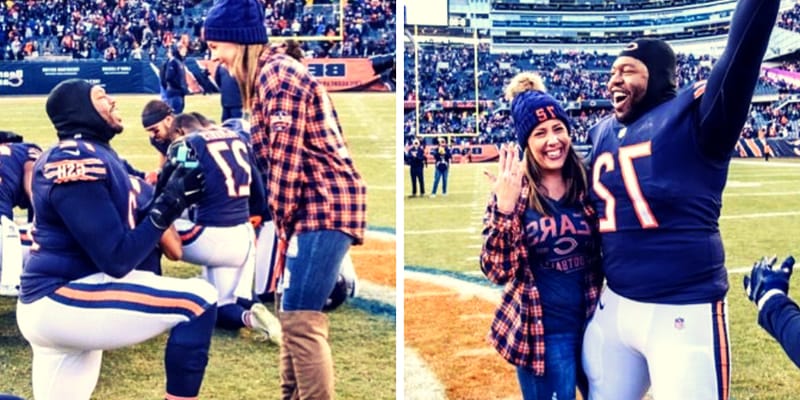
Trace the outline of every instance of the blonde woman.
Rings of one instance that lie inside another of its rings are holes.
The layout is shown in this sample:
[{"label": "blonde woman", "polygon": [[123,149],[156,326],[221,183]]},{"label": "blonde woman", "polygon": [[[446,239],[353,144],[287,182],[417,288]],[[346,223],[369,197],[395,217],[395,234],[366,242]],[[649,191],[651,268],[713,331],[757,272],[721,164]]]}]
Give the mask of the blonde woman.
[{"label": "blonde woman", "polygon": [[328,342],[328,319],[321,311],[336,282],[340,264],[350,246],[363,243],[366,222],[366,187],[355,167],[344,140],[336,112],[326,90],[301,63],[280,49],[269,46],[264,21],[264,6],[257,0],[219,0],[209,11],[204,24],[204,34],[213,60],[223,63],[239,83],[244,109],[250,112],[252,141],[256,163],[266,180],[267,200],[285,256],[285,269],[282,279],[282,296],[279,301],[279,316],[283,330],[281,349],[281,378],[282,398],[329,399],[334,397],[333,363]]}]

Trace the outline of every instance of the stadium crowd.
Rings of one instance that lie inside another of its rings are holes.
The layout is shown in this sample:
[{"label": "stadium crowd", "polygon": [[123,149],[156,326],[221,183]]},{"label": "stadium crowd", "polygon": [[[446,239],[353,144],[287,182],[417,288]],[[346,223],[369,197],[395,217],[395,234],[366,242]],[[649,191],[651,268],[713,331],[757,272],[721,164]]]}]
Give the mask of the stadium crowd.
[{"label": "stadium crowd", "polygon": [[[492,106],[482,107],[477,119],[480,136],[472,139],[472,143],[501,143],[514,138],[508,118],[508,105],[502,98],[502,89],[512,76],[521,71],[537,71],[543,75],[549,92],[563,104],[571,104],[567,108],[576,120],[575,139],[579,144],[585,142],[588,128],[609,112],[603,106],[609,97],[606,86],[614,55],[584,52],[567,52],[553,51],[544,55],[528,51],[518,55],[489,53],[488,45],[482,44],[478,50],[478,75],[479,99],[488,101]],[[441,101],[475,100],[474,47],[470,45],[453,45],[421,44],[419,48],[419,83],[420,113],[419,132],[424,133],[474,133],[476,128],[475,107],[442,109]],[[800,103],[787,100],[788,95],[800,95],[800,87],[793,87],[783,82],[761,77],[755,94],[771,100],[755,103],[742,135],[746,137],[797,137],[800,132]],[[678,86],[682,87],[707,78],[716,59],[708,55],[678,54]],[[405,54],[405,100],[414,102],[417,98],[413,48],[407,47]],[[404,129],[407,143],[413,140],[416,130],[416,112],[412,109],[406,111]],[[798,61],[787,61],[775,67],[791,71],[798,70]]]},{"label": "stadium crowd", "polygon": [[[0,61],[29,59],[56,56],[75,59],[103,59],[107,61],[162,60],[168,51],[179,39],[187,45],[189,57],[206,57],[208,52],[200,37],[206,11],[213,1],[156,0],[54,0],[36,1],[8,0],[0,2]],[[395,16],[396,0],[362,0],[348,1],[344,9],[343,36],[339,30],[339,3],[328,0],[308,5],[302,0],[276,0],[265,3],[266,23],[270,36],[342,36],[342,40],[305,42],[307,55],[317,57],[364,57],[372,55],[393,53],[395,48]]]},{"label": "stadium crowd", "polygon": [[781,28],[797,32],[800,32],[800,3],[794,5],[794,7],[780,14],[777,21],[777,26]]}]

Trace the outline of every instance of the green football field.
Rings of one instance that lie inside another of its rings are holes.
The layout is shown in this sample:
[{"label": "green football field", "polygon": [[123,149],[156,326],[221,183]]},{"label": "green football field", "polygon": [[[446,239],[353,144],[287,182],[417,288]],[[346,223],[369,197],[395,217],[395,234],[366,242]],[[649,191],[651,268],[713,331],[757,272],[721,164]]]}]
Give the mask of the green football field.
[{"label": "green football field", "polygon": [[[395,93],[378,94],[360,93],[356,94],[333,94],[333,100],[342,124],[344,133],[357,167],[368,184],[368,228],[394,232],[395,225]],[[395,379],[396,351],[395,321],[393,316],[377,315],[346,304],[329,315],[331,319],[331,341],[336,369],[337,396],[343,399],[394,399],[396,391]],[[278,374],[278,346],[263,341],[246,331],[228,332],[217,330],[212,341],[209,363],[200,398],[224,400],[237,399],[274,399],[279,397]],[[164,393],[163,352],[166,334],[134,347],[105,352],[100,378],[92,399],[160,399]],[[31,399],[30,366],[31,350],[18,331],[15,318],[15,299],[0,296],[0,393],[11,393]],[[33,142],[46,148],[56,142],[55,133],[46,115],[43,97],[0,97],[0,129],[14,131],[24,135],[26,141]],[[140,112],[146,102],[158,96],[130,95],[117,96],[111,93],[116,99],[127,130],[112,141],[113,147],[136,167],[143,170],[155,169],[157,156],[140,124]],[[186,111],[197,111],[218,121],[220,112],[218,95],[187,97]],[[165,274],[184,277],[199,275],[200,268],[182,263],[166,263]]]},{"label": "green football field", "polygon": [[[796,240],[800,219],[800,160],[773,159],[767,163],[762,160],[735,160],[731,166],[727,187],[724,193],[720,227],[724,240],[730,279],[730,290],[728,294],[730,334],[732,345],[732,398],[737,400],[794,399],[800,398],[797,392],[800,372],[787,358],[780,347],[756,322],[756,307],[745,299],[741,279],[754,261],[765,255],[778,255],[781,259],[789,254],[800,255],[800,242]],[[404,264],[408,266],[434,268],[482,278],[478,262],[481,245],[482,217],[490,189],[482,171],[496,172],[497,164],[455,164],[451,169],[447,197],[441,196],[441,188],[437,197],[405,198],[404,203]],[[433,169],[428,167],[425,171],[426,192],[430,194],[433,181]],[[407,166],[404,172],[404,195],[410,195],[411,188]],[[791,284],[800,288],[800,278],[795,274]],[[489,326],[477,328],[483,333]],[[800,290],[795,290],[799,299]]]}]

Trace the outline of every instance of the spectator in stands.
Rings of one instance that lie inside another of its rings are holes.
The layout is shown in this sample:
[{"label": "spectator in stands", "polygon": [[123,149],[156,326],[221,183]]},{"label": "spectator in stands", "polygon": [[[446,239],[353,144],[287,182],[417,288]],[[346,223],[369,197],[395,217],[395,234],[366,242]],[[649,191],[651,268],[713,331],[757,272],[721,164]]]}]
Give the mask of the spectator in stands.
[{"label": "spectator in stands", "polygon": [[435,174],[431,197],[436,197],[437,188],[440,181],[442,182],[442,196],[447,196],[447,186],[449,170],[452,158],[451,150],[447,143],[447,139],[443,137],[438,139],[438,148],[433,152],[435,163]]},{"label": "spectator in stands", "polygon": [[420,145],[420,140],[415,138],[413,141],[411,146],[406,153],[404,158],[410,169],[410,174],[412,186],[412,194],[410,197],[417,197],[417,184],[419,183],[420,196],[425,197],[424,173],[424,169],[427,165],[427,160],[424,147]]},{"label": "spectator in stands", "polygon": [[779,267],[774,267],[776,257],[769,258],[765,257],[755,263],[750,273],[743,278],[745,292],[749,300],[756,304],[758,308],[758,323],[772,336],[780,343],[786,353],[795,365],[800,369],[800,310],[795,301],[788,297],[789,283],[795,261],[793,257],[789,255]]},{"label": "spectator in stands", "polygon": [[[668,43],[655,39],[639,39],[627,45],[613,63],[608,85],[615,116],[604,119],[590,131],[594,177],[590,199],[598,214],[606,285],[597,311],[585,330],[583,361],[590,382],[590,399],[641,399],[649,389],[655,399],[728,399],[730,387],[730,352],[727,329],[726,296],[728,284],[723,245],[719,229],[722,192],[726,182],[730,158],[745,122],[781,0],[740,0],[734,10],[726,49],[713,67],[708,80],[677,90],[676,57]],[[646,316],[644,321],[631,321],[632,311]]]}]

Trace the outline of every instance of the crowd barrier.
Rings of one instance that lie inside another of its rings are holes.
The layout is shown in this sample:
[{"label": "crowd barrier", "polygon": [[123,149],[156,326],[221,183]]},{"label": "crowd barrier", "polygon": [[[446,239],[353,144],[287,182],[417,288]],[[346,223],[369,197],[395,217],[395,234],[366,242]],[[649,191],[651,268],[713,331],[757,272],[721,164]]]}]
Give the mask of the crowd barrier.
[{"label": "crowd barrier", "polygon": [[[499,154],[497,144],[481,144],[479,145],[454,145],[450,147],[452,157],[451,162],[455,163],[490,162],[498,160]],[[434,153],[439,150],[437,146],[426,146],[426,156],[428,164],[431,165],[435,162]],[[405,148],[406,153],[410,149],[410,145]]]},{"label": "crowd barrier", "polygon": [[[107,62],[100,60],[82,60],[65,62],[40,62],[34,61],[12,62],[0,62],[0,95],[35,95],[48,94],[53,87],[63,80],[74,78],[83,78],[95,84],[103,85],[108,92],[116,94],[127,93],[156,94],[160,92],[158,72],[158,65],[150,62]],[[393,54],[369,58],[333,59],[305,59],[304,63],[313,75],[330,91],[393,91]],[[187,83],[191,93],[206,93],[219,91],[206,75],[207,70],[212,78],[217,64],[207,60],[187,59],[186,64]]]},{"label": "crowd barrier", "polygon": [[86,79],[92,83],[103,85],[108,93],[159,93],[159,79],[156,71],[151,63],[143,62],[114,62],[92,61],[68,62],[6,62],[0,63],[0,95],[29,95],[48,94],[53,87],[63,80],[74,78]]},{"label": "crowd barrier", "polygon": [[[316,78],[331,92],[346,91],[380,91],[384,92],[394,90],[384,82],[387,69],[387,65],[384,59],[377,57],[372,58],[346,58],[304,59],[303,63]],[[209,60],[197,60],[197,63],[213,77],[216,72],[217,63]]]},{"label": "crowd barrier", "polygon": [[739,139],[734,151],[734,157],[747,158],[757,158],[764,157],[767,152],[774,157],[796,157],[800,156],[800,139],[782,139],[774,138],[762,139]]}]

